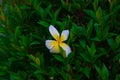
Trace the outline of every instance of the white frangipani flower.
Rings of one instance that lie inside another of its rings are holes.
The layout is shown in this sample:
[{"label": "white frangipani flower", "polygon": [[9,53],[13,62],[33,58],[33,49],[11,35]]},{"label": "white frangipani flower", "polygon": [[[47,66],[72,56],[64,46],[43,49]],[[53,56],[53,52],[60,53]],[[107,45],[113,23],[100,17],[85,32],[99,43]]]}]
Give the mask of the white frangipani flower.
[{"label": "white frangipani flower", "polygon": [[60,47],[65,51],[66,55],[66,58],[68,56],[71,51],[71,48],[69,47],[70,46],[63,42],[63,41],[67,40],[67,39],[69,35],[69,30],[63,30],[61,34],[61,36],[55,27],[51,25],[49,27],[49,31],[52,36],[53,36],[55,40],[46,40],[45,44],[48,49],[49,49],[51,53],[59,53],[60,51]]}]

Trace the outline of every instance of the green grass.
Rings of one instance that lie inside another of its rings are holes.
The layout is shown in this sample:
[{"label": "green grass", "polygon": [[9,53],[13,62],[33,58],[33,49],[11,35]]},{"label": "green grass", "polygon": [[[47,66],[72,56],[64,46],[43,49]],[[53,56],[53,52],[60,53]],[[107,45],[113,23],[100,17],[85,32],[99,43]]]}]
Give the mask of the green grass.
[{"label": "green grass", "polygon": [[[120,0],[2,0],[2,4],[0,4],[0,80],[120,80],[120,13]],[[70,34],[68,40],[64,42],[70,45],[72,51],[68,57],[64,58],[61,54],[54,53],[50,53],[48,49],[47,49],[45,45],[45,41],[49,39],[53,39],[49,32],[49,26],[53,24],[60,33],[64,30],[69,30]]]}]

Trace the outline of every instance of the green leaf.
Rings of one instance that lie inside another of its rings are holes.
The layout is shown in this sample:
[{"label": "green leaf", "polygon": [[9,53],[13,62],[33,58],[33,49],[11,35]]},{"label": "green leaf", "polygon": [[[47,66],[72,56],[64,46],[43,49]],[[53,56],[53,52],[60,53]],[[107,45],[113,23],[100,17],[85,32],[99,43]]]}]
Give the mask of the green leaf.
[{"label": "green leaf", "polygon": [[95,23],[94,25],[96,33],[96,37],[100,39],[101,39],[102,35],[101,28],[100,30],[99,24]]},{"label": "green leaf", "polygon": [[66,8],[67,7],[65,1],[63,0],[61,0],[62,6]]},{"label": "green leaf", "polygon": [[4,76],[8,74],[8,73],[4,71],[0,71],[0,76]]},{"label": "green leaf", "polygon": [[114,50],[118,47],[114,40],[111,38],[112,39],[108,39],[108,43],[111,49]]},{"label": "green leaf", "polygon": [[44,58],[43,54],[38,53],[38,56],[40,60],[40,66],[43,68],[45,68],[44,62]]},{"label": "green leaf", "polygon": [[93,20],[90,20],[90,21],[87,26],[87,36],[85,36],[89,39],[92,33],[93,27]]},{"label": "green leaf", "polygon": [[28,38],[24,36],[21,36],[21,41],[20,42],[21,46],[27,47],[27,46],[29,42]]},{"label": "green leaf", "polygon": [[96,12],[96,15],[98,22],[101,22],[103,12],[102,14],[102,10],[100,6]]},{"label": "green leaf", "polygon": [[96,11],[98,7],[99,1],[100,0],[94,0],[93,5],[94,11]]},{"label": "green leaf", "polygon": [[45,13],[48,14],[49,13],[51,8],[52,8],[52,5],[48,5],[45,10]]},{"label": "green leaf", "polygon": [[90,72],[91,68],[87,67],[85,67],[83,71],[83,72],[87,77],[88,79],[90,76]]},{"label": "green leaf", "polygon": [[91,47],[87,46],[88,51],[92,57],[93,56],[94,56],[96,52],[96,48],[94,42],[93,44],[92,42]]},{"label": "green leaf", "polygon": [[30,54],[30,55],[27,56],[32,60],[35,61],[35,56],[34,56]]},{"label": "green leaf", "polygon": [[20,80],[24,78],[21,77],[17,74],[13,72],[10,72],[10,80]]},{"label": "green leaf", "polygon": [[120,74],[117,74],[115,80],[120,80]]},{"label": "green leaf", "polygon": [[120,59],[120,53],[116,54],[116,56],[112,59],[115,61],[119,61]]},{"label": "green leaf", "polygon": [[2,26],[0,26],[0,33],[5,33],[6,31],[4,27]]},{"label": "green leaf", "polygon": [[99,21],[101,26],[104,27],[106,27],[106,23],[107,24],[110,17],[110,14],[106,14],[102,17],[101,21]]},{"label": "green leaf", "polygon": [[91,38],[91,40],[95,41],[99,41],[101,40],[97,37],[93,37],[95,38]]},{"label": "green leaf", "polygon": [[32,55],[28,55],[29,58],[35,63],[39,66],[40,66],[41,62],[39,58]]},{"label": "green leaf", "polygon": [[118,46],[120,43],[120,35],[119,34],[116,38],[116,42]]},{"label": "green leaf", "polygon": [[[37,79],[38,80],[45,80],[43,76],[42,77],[43,72],[40,68],[39,70],[34,71],[34,74]],[[30,80],[32,78],[28,79]]]},{"label": "green leaf", "polygon": [[44,15],[45,12],[43,8],[41,6],[39,9],[39,13],[42,19],[46,18],[45,17],[45,13]]},{"label": "green leaf", "polygon": [[102,77],[102,73],[100,68],[96,65],[95,64],[95,68],[99,76]]},{"label": "green leaf", "polygon": [[86,44],[85,40],[81,40],[80,43],[83,48],[86,49]]},{"label": "green leaf", "polygon": [[61,73],[62,76],[64,80],[71,80],[71,76],[69,74],[62,70]]},{"label": "green leaf", "polygon": [[109,80],[109,72],[106,66],[104,65],[103,64],[102,72],[103,76],[103,80]]},{"label": "green leaf", "polygon": [[30,46],[40,44],[40,42],[36,41],[34,41],[30,43]]},{"label": "green leaf", "polygon": [[49,24],[45,21],[39,21],[38,23],[44,27],[47,28],[49,27]]},{"label": "green leaf", "polygon": [[98,74],[102,80],[109,80],[109,72],[106,66],[103,64],[103,66],[101,70],[99,67],[95,65],[95,69],[97,70]]},{"label": "green leaf", "polygon": [[61,9],[62,8],[59,8],[54,12],[53,13],[51,16],[52,20],[52,24],[55,24],[57,21],[59,13]]},{"label": "green leaf", "polygon": [[18,25],[15,30],[15,35],[16,37],[20,37],[21,33],[20,28]]},{"label": "green leaf", "polygon": [[96,14],[91,10],[84,10],[85,13],[91,17],[96,21],[97,21],[96,16]]},{"label": "green leaf", "polygon": [[76,25],[78,24],[72,23],[72,27],[71,32],[76,36],[81,37],[79,36],[84,35],[85,36],[86,35],[86,31],[84,27],[82,26],[80,26]]},{"label": "green leaf", "polygon": [[87,62],[91,62],[90,58],[86,53],[82,53],[80,54],[81,56],[84,60],[85,61]]},{"label": "green leaf", "polygon": [[109,32],[108,37],[114,37],[118,34],[115,33]]},{"label": "green leaf", "polygon": [[109,30],[109,28],[110,27],[106,26],[103,32],[103,39],[106,39],[108,36]]},{"label": "green leaf", "polygon": [[55,59],[61,62],[64,62],[64,59],[61,55],[55,54],[53,55]]},{"label": "green leaf", "polygon": [[68,55],[67,60],[70,61],[71,61],[72,58],[73,60],[74,54],[73,52],[72,52]]},{"label": "green leaf", "polygon": [[39,58],[37,57],[35,57],[35,62],[39,67],[41,63]]}]

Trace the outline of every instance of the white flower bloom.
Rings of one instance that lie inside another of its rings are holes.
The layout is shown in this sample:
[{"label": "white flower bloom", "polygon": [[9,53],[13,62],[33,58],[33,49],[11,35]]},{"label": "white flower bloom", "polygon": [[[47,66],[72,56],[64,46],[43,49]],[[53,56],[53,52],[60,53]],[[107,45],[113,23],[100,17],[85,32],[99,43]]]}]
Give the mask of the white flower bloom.
[{"label": "white flower bloom", "polygon": [[61,37],[60,35],[56,28],[54,26],[50,25],[49,27],[49,31],[52,36],[53,36],[55,40],[46,40],[45,44],[48,49],[49,49],[51,53],[59,53],[60,51],[60,47],[65,51],[66,55],[66,58],[68,56],[71,51],[71,48],[69,47],[70,46],[63,42],[63,41],[67,40],[67,39],[69,35],[69,30],[63,30],[61,34]]}]

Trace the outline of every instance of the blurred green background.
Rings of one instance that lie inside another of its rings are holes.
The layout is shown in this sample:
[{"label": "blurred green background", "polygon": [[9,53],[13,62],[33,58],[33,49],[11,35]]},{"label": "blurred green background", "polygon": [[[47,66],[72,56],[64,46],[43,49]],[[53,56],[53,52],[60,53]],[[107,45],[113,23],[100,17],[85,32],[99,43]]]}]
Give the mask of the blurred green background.
[{"label": "blurred green background", "polygon": [[[0,14],[0,80],[120,80],[120,0],[0,0]],[[49,25],[54,25],[58,30],[61,33],[62,30],[67,29],[70,31],[70,35],[66,43],[70,45],[72,51],[69,56],[65,58],[59,54],[54,54],[49,52],[45,45],[45,41],[48,39],[53,39],[48,30]]]}]

